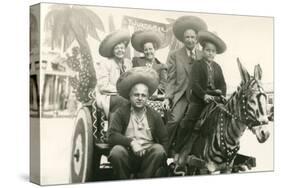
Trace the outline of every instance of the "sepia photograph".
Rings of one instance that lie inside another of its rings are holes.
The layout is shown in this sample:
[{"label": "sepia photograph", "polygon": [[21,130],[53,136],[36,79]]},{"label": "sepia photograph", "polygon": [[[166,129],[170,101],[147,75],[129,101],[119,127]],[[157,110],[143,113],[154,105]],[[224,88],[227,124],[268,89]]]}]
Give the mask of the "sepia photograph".
[{"label": "sepia photograph", "polygon": [[30,111],[30,182],[42,185],[50,185],[119,180],[200,176],[205,175],[230,174],[274,171],[274,18],[267,16],[252,16],[208,13],[109,7],[90,5],[41,3],[30,6],[30,50],[29,75]]}]

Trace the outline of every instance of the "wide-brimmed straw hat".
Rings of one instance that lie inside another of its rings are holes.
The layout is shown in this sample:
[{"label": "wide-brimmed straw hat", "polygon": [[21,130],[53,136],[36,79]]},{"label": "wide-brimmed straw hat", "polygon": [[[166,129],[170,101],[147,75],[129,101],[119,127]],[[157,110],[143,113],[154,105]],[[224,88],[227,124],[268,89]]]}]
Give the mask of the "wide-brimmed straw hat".
[{"label": "wide-brimmed straw hat", "polygon": [[184,42],[183,37],[184,33],[187,29],[191,29],[198,33],[199,31],[203,30],[207,30],[207,25],[201,18],[194,16],[183,16],[179,18],[178,18],[173,25],[173,30],[174,34],[178,40]]},{"label": "wide-brimmed straw hat", "polygon": [[119,30],[114,32],[113,32],[106,36],[101,43],[99,47],[99,52],[101,56],[106,57],[108,58],[113,57],[113,50],[115,46],[116,45],[122,42],[124,42],[125,46],[127,47],[129,43],[130,39],[130,34],[128,30]]},{"label": "wide-brimmed straw hat", "polygon": [[143,53],[144,49],[143,47],[145,43],[149,42],[153,43],[155,50],[159,49],[161,44],[161,40],[158,33],[155,31],[148,30],[144,31],[138,31],[133,34],[131,39],[131,43],[133,47],[136,51],[141,52]]},{"label": "wide-brimmed straw hat", "polygon": [[222,54],[220,53],[226,52],[224,51],[228,48],[227,47],[224,41],[219,37],[215,34],[211,32],[207,31],[200,31],[198,34],[198,41],[203,47],[204,43],[208,42],[213,43],[216,47],[217,54]]},{"label": "wide-brimmed straw hat", "polygon": [[146,67],[135,67],[123,73],[119,78],[117,82],[117,90],[120,96],[125,97],[123,98],[129,99],[129,95],[131,88],[135,85],[139,83],[141,83],[145,84],[148,88],[149,92],[149,96],[150,96],[155,92],[158,87],[159,83],[159,78],[157,72],[153,69]]}]

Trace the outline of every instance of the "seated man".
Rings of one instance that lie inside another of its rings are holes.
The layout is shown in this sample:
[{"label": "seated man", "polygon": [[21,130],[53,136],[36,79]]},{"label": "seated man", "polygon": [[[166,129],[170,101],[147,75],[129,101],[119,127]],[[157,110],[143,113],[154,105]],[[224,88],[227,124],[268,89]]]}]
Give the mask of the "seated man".
[{"label": "seated man", "polygon": [[157,73],[152,69],[144,67],[136,67],[121,75],[121,76],[117,82],[117,89],[120,95],[130,101],[129,104],[121,107],[113,114],[108,132],[108,142],[113,146],[108,158],[113,167],[114,173],[118,179],[128,179],[132,173],[137,174],[137,178],[147,178],[156,177],[159,170],[166,165],[167,156],[166,155],[168,140],[167,130],[162,121],[160,114],[149,107],[145,105],[148,97],[154,93],[158,86],[159,80]]}]

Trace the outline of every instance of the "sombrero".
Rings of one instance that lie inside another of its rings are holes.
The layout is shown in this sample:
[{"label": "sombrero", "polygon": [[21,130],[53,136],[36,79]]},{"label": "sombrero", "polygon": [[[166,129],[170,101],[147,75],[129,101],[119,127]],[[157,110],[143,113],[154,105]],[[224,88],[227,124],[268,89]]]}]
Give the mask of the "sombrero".
[{"label": "sombrero", "polygon": [[174,34],[178,40],[183,42],[183,36],[184,32],[188,29],[192,29],[198,32],[202,30],[207,30],[207,25],[201,18],[193,16],[183,16],[179,18],[178,18],[173,25],[173,30]]},{"label": "sombrero", "polygon": [[198,34],[198,42],[202,45],[206,42],[210,42],[214,44],[216,46],[217,54],[221,54],[221,53],[225,52],[225,51],[227,48],[225,42],[215,34],[211,32],[207,31],[200,31]]},{"label": "sombrero", "polygon": [[143,53],[143,45],[148,42],[152,42],[152,43],[157,46],[154,46],[156,51],[158,49],[159,49],[161,44],[161,40],[158,33],[155,31],[148,30],[144,31],[138,31],[133,34],[131,39],[131,43],[133,47],[135,50]]},{"label": "sombrero", "polygon": [[101,43],[99,47],[99,52],[101,56],[106,57],[108,58],[113,57],[113,49],[115,45],[121,42],[125,42],[125,44],[126,48],[130,40],[130,34],[128,30],[119,30],[114,32],[106,36],[105,38]]},{"label": "sombrero", "polygon": [[143,83],[144,84],[148,87],[149,91],[149,96],[151,96],[155,91],[158,87],[159,83],[159,78],[157,72],[153,69],[146,67],[136,67],[127,71],[120,76],[117,82],[117,90],[119,94],[120,95],[125,98],[128,99],[129,99],[129,95],[131,88],[135,85],[139,83]]}]

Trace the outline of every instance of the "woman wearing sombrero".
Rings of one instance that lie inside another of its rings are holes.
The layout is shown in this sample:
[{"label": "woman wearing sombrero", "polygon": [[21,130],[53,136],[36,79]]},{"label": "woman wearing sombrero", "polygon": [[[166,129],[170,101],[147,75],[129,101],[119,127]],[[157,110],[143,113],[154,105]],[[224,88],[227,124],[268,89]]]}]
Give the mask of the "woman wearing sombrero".
[{"label": "woman wearing sombrero", "polygon": [[139,52],[143,53],[145,55],[142,57],[134,57],[132,61],[133,67],[145,66],[151,68],[153,68],[158,74],[160,80],[159,81],[160,85],[159,83],[158,89],[155,94],[164,94],[166,81],[167,81],[167,68],[166,64],[161,63],[155,56],[155,52],[159,49],[161,44],[161,40],[158,33],[154,31],[148,30],[144,31],[139,31],[135,32],[132,36],[131,43],[134,49]]},{"label": "woman wearing sombrero", "polygon": [[120,30],[112,33],[105,37],[105,38],[101,43],[99,47],[99,51],[100,55],[108,59],[102,62],[96,63],[97,76],[97,80],[96,95],[97,105],[102,109],[103,109],[107,117],[109,117],[109,113],[114,112],[118,107],[126,102],[126,100],[117,94],[116,83],[121,74],[127,70],[131,69],[132,65],[130,60],[125,57],[125,51],[127,47],[130,40],[130,33],[126,30]]},{"label": "woman wearing sombrero", "polygon": [[[194,128],[195,124],[199,117],[202,111],[207,105],[209,103],[214,100],[217,95],[218,98],[222,97],[223,99],[226,94],[226,85],[223,73],[221,68],[219,64],[214,61],[216,54],[222,54],[226,49],[226,45],[223,40],[216,35],[210,32],[206,31],[200,31],[198,34],[198,41],[202,47],[203,57],[201,60],[199,60],[194,64],[191,75],[191,90],[190,103],[187,111],[185,116],[181,122],[180,125],[177,137],[175,150],[177,154],[185,151],[186,156],[190,151],[195,137]],[[187,139],[190,141],[184,142],[182,141]]]}]

